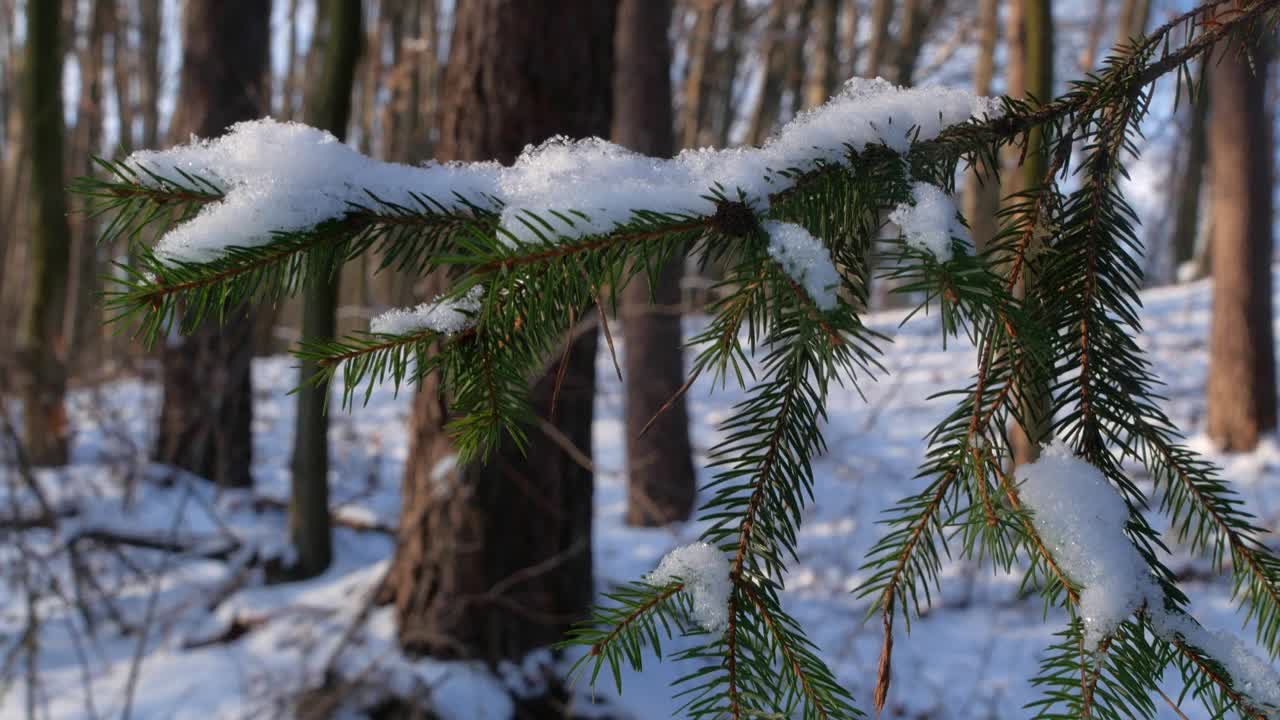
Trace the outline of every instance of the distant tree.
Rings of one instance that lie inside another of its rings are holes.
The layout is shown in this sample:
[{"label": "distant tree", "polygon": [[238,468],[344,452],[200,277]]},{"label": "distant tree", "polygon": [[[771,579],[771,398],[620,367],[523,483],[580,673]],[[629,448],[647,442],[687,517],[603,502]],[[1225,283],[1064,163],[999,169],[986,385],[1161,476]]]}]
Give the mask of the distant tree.
[{"label": "distant tree", "polygon": [[[841,4],[840,0],[817,0],[814,15],[814,34],[811,55],[812,59],[803,94],[804,107],[811,108],[819,106],[828,99],[842,80],[848,78],[840,78],[839,45],[839,24]],[[849,9],[852,16],[856,18],[856,11]],[[855,3],[850,2],[851,9]]]},{"label": "distant tree", "polygon": [[30,282],[27,307],[19,339],[21,356],[27,372],[24,394],[25,439],[31,462],[40,465],[60,465],[66,463],[69,437],[64,401],[69,340],[63,318],[67,303],[71,237],[66,215],[62,65],[61,10],[58,2],[28,2],[26,14],[26,47],[23,109],[26,147],[30,155],[31,182],[30,187],[31,225],[29,259]]},{"label": "distant tree", "polygon": [[[1054,56],[1052,0],[1013,0],[1021,5],[1022,17],[1021,47],[1023,55],[1022,81],[1025,85],[1025,94],[1037,102],[1044,103],[1053,96]],[[1020,391],[1022,422],[1010,430],[1014,464],[1023,465],[1035,461],[1039,456],[1041,445],[1049,440],[1051,398],[1048,384],[1031,383]],[[1036,128],[1028,134],[1020,171],[1022,189],[1027,190],[1039,187],[1044,183],[1049,162],[1047,154],[1042,151],[1044,140],[1043,130]],[[1016,291],[1033,312],[1043,301],[1035,292],[1027,293],[1025,288],[1037,286],[1034,274],[1035,258],[1043,248],[1043,234],[1036,231],[1030,241],[1034,246],[1028,249],[1030,260]],[[1033,224],[1041,222],[1040,218],[1034,217],[1027,220]]]},{"label": "distant tree", "polygon": [[1202,61],[1193,76],[1197,77],[1195,91],[1184,107],[1186,128],[1182,141],[1176,151],[1179,155],[1178,172],[1174,180],[1174,191],[1170,199],[1172,207],[1173,223],[1170,241],[1172,256],[1171,269],[1179,279],[1184,275],[1194,276],[1199,274],[1193,264],[1196,254],[1196,245],[1201,225],[1201,209],[1208,156],[1207,123],[1211,91],[1208,87],[1208,65]]},{"label": "distant tree", "polygon": [[[297,553],[295,571],[305,578],[319,573],[329,566],[332,551],[328,497],[329,453],[327,403],[329,383],[309,384],[303,382],[298,394],[292,465],[289,517],[291,538]],[[353,80],[363,41],[361,0],[326,0],[316,22],[312,37],[322,44],[323,59],[306,98],[305,120],[308,124],[328,131],[345,141],[351,111]],[[305,336],[325,341],[335,336],[339,274],[340,267],[331,267],[315,277],[304,293],[302,330]],[[299,375],[304,382],[321,370],[314,363],[302,362]]]},{"label": "distant tree", "polygon": [[873,78],[879,76],[883,70],[883,64],[889,56],[893,43],[893,38],[890,34],[890,27],[894,11],[894,0],[872,0],[870,11],[871,34],[866,55],[866,62],[862,73],[864,77]]},{"label": "distant tree", "polygon": [[[964,191],[964,214],[970,224],[970,235],[976,250],[982,251],[995,235],[998,227],[997,215],[1000,201],[999,174],[980,165],[968,171]],[[980,0],[977,21],[978,53],[973,72],[974,93],[981,96],[990,95],[994,71],[998,28],[999,0]]]},{"label": "distant tree", "polygon": [[[230,308],[224,323],[208,322],[190,336],[177,336],[160,346],[162,401],[155,456],[158,461],[175,466],[225,486],[251,486],[252,418],[251,366],[253,325],[247,308]],[[270,107],[264,91],[270,34],[270,0],[188,0],[184,7],[184,41],[178,100],[169,136],[183,142],[192,135],[215,138],[236,122],[258,118]]]},{"label": "distant tree", "polygon": [[[684,256],[677,256],[652,274],[644,273],[624,289],[621,308],[625,338],[624,350],[625,418],[628,505],[625,518],[628,524],[650,526],[688,519],[694,507],[696,487],[685,402],[681,390],[685,375],[680,306]],[[612,138],[621,145],[652,156],[669,157],[674,151],[670,73],[671,51],[667,36],[672,6],[671,0],[620,0],[617,24]]]},{"label": "distant tree", "polygon": [[1273,160],[1272,115],[1266,99],[1271,47],[1252,50],[1247,57],[1240,46],[1232,43],[1210,60],[1209,185],[1212,196],[1213,229],[1212,240],[1213,305],[1207,392],[1207,433],[1224,450],[1247,451],[1254,449],[1262,435],[1276,427],[1277,419],[1271,260],[1273,256]]}]

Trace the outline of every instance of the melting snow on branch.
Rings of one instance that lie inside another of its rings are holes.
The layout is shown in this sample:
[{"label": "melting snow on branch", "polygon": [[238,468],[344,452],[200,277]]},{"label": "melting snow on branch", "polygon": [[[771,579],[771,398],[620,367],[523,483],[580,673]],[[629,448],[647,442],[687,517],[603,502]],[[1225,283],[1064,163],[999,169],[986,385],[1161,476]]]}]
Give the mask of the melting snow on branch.
[{"label": "melting snow on branch", "polygon": [[684,591],[690,595],[693,607],[693,619],[708,631],[715,633],[724,631],[728,625],[728,601],[731,590],[728,563],[723,553],[708,543],[698,542],[674,549],[664,557],[655,570],[646,577],[647,582],[658,586],[666,585],[678,579],[685,583]]},{"label": "melting snow on branch", "polygon": [[[768,196],[790,184],[776,172],[789,169],[810,170],[822,162],[840,162],[847,152],[880,143],[903,153],[914,139],[929,140],[951,125],[996,115],[998,103],[962,90],[935,87],[902,89],[882,80],[852,79],[827,104],[796,117],[761,148],[690,149],[671,159],[649,158],[596,138],[574,141],[561,137],[527,148],[511,168],[488,163],[409,166],[379,162],[363,156],[325,132],[297,124],[263,120],[236,124],[227,135],[159,152],[135,152],[128,161],[164,177],[177,179],[180,171],[210,180],[226,192],[225,200],[205,206],[195,218],[171,230],[156,248],[161,259],[204,263],[229,246],[257,246],[270,241],[272,231],[297,231],[343,215],[353,203],[369,204],[368,190],[385,201],[413,207],[412,192],[459,210],[466,201],[500,210],[507,240],[534,241],[541,234],[572,238],[604,232],[631,219],[634,210],[711,215],[716,207],[706,196],[717,184],[731,194],[740,189],[756,207],[768,205]],[[553,224],[551,231],[529,217],[530,212]],[[571,217],[572,225],[547,213],[551,209]]]},{"label": "melting snow on branch", "polygon": [[827,248],[804,228],[796,224],[770,221],[762,224],[770,239],[768,250],[770,255],[797,283],[801,285],[821,310],[828,311],[835,308],[840,279]]},{"label": "melting snow on branch", "polygon": [[1045,449],[1040,459],[1017,470],[1021,500],[1033,511],[1032,522],[1056,562],[1072,580],[1082,586],[1078,611],[1084,624],[1085,649],[1095,651],[1102,639],[1116,630],[1121,623],[1144,606],[1155,634],[1169,642],[1180,638],[1213,658],[1230,674],[1235,689],[1254,703],[1280,707],[1280,675],[1265,661],[1253,654],[1242,641],[1231,634],[1207,630],[1186,614],[1166,609],[1162,592],[1148,566],[1124,531],[1129,512],[1124,500],[1097,468],[1074,455],[1060,439]]},{"label": "melting snow on branch", "polygon": [[1162,607],[1160,591],[1145,561],[1124,532],[1128,517],[1128,505],[1097,468],[1072,454],[1071,450],[1059,439],[1044,450],[1039,460],[1019,468],[1017,478],[1022,483],[1019,491],[1022,501],[1033,511],[1032,522],[1054,559],[1070,579],[1082,587],[1078,609],[1084,625],[1085,646],[1090,650],[1148,601],[1152,607]]},{"label": "melting snow on branch", "polygon": [[480,310],[483,287],[478,285],[473,287],[459,299],[437,299],[410,309],[397,309],[386,312],[372,319],[370,323],[371,333],[398,335],[429,330],[442,334],[451,335],[468,329],[474,325],[474,315]]},{"label": "melting snow on branch", "polygon": [[889,215],[889,220],[899,226],[907,243],[932,254],[942,263],[952,258],[952,237],[966,237],[965,229],[957,220],[957,212],[953,200],[941,188],[925,182],[917,182],[912,185],[912,202],[899,204]]}]

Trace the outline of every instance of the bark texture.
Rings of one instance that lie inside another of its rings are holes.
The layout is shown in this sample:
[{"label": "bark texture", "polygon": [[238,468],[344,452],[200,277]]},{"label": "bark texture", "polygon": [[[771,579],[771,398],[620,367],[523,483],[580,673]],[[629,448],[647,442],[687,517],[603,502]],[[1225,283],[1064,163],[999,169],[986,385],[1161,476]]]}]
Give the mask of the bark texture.
[{"label": "bark texture", "polygon": [[1209,437],[1227,451],[1250,451],[1257,445],[1260,435],[1275,428],[1277,419],[1271,269],[1273,220],[1272,191],[1273,184],[1271,115],[1266,103],[1269,49],[1253,49],[1253,68],[1237,46],[1227,46],[1211,59],[1209,143],[1213,223],[1213,304],[1207,396]]},{"label": "bark texture", "polygon": [[[252,321],[246,309],[230,309],[224,322],[209,321],[189,336],[171,338],[161,349],[163,398],[155,458],[225,486],[251,486],[251,399]],[[269,106],[264,87],[268,59],[270,0],[188,0],[184,9],[184,49],[178,102],[171,130],[174,141],[184,141],[193,133],[201,137],[219,136],[233,123],[265,115]]]},{"label": "bark texture", "polygon": [[[557,428],[531,428],[527,455],[505,443],[483,464],[458,468],[443,428],[449,413],[435,379],[427,379],[417,397],[405,477],[399,544],[388,584],[397,611],[399,640],[405,651],[455,658],[516,659],[531,650],[559,640],[568,624],[584,616],[593,596],[590,542],[592,511],[592,472],[572,459],[579,452],[590,458],[596,330],[588,325],[576,334],[559,400]],[[562,133],[573,137],[609,133],[615,4],[593,0],[538,0],[516,4],[501,0],[477,0],[459,4],[444,82],[439,160],[513,160],[523,147]],[[534,414],[547,418],[560,353],[555,353],[544,372],[532,382]],[[440,291],[446,282],[436,275],[426,293]]]},{"label": "bark texture", "polygon": [[[695,504],[696,484],[684,397],[677,398],[642,438],[641,430],[678,391],[684,381],[683,340],[680,309],[683,255],[677,255],[653,277],[641,272],[624,291],[621,309],[625,334],[624,367],[628,497],[626,520],[630,525],[653,526],[688,519]],[[672,0],[620,0],[616,37],[613,140],[638,152],[665,158],[674,151],[670,75],[671,50],[666,31],[671,18]]]},{"label": "bark texture", "polygon": [[26,375],[23,394],[25,439],[30,460],[36,465],[62,465],[67,460],[68,432],[64,402],[68,348],[64,315],[67,302],[71,236],[66,216],[67,202],[64,190],[64,129],[62,95],[62,58],[60,2],[28,2],[27,11],[24,93],[25,137],[30,157],[30,230],[28,303],[19,339]]}]

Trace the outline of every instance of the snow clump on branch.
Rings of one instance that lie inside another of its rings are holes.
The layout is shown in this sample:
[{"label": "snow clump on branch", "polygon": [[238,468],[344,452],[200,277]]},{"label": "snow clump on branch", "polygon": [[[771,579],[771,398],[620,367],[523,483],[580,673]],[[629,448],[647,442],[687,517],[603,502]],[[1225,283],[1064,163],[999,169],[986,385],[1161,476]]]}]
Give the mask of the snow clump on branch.
[{"label": "snow clump on branch", "polygon": [[399,335],[424,331],[431,331],[449,336],[468,329],[474,325],[476,313],[480,310],[483,287],[478,285],[473,287],[462,297],[455,299],[438,298],[431,302],[423,303],[412,309],[395,309],[374,317],[370,322],[370,332],[378,334]]},{"label": "snow clump on branch", "polygon": [[942,263],[952,258],[952,237],[967,237],[965,229],[957,219],[957,211],[953,200],[941,188],[925,182],[917,182],[912,185],[912,202],[899,204],[890,214],[888,219],[899,227],[907,243],[932,254]]},{"label": "snow clump on branch", "polygon": [[649,158],[597,138],[573,141],[561,137],[527,148],[510,168],[492,162],[433,164],[417,167],[381,162],[365,157],[327,133],[303,125],[266,119],[235,124],[226,135],[161,151],[138,151],[126,163],[141,170],[138,181],[158,188],[164,183],[149,174],[179,182],[184,175],[207,180],[225,194],[222,200],[205,205],[195,217],[171,230],[157,246],[157,257],[166,262],[209,262],[233,246],[252,247],[270,243],[276,233],[305,231],[325,221],[339,219],[358,205],[373,207],[379,201],[410,208],[421,207],[418,198],[427,198],[447,210],[464,212],[472,205],[501,212],[500,236],[510,247],[546,238],[571,239],[607,232],[632,219],[635,211],[709,216],[714,213],[716,187],[732,196],[739,192],[757,209],[767,208],[770,195],[791,185],[783,170],[811,170],[822,163],[842,162],[847,152],[879,144],[904,153],[915,140],[930,140],[950,126],[999,114],[999,103],[963,90],[937,87],[899,88],[886,81],[853,78],[825,105],[797,116],[760,148],[690,149],[671,159]]},{"label": "snow clump on branch", "polygon": [[840,278],[827,248],[804,228],[796,224],[770,221],[762,224],[770,239],[768,250],[770,255],[808,294],[821,311],[829,311],[836,307]]},{"label": "snow clump on branch", "polygon": [[728,626],[728,599],[732,589],[727,559],[721,551],[706,542],[697,542],[674,549],[665,556],[654,571],[645,578],[647,582],[657,586],[667,585],[678,580],[684,583],[684,591],[689,595],[693,608],[693,619],[706,630],[714,633],[723,632]]}]

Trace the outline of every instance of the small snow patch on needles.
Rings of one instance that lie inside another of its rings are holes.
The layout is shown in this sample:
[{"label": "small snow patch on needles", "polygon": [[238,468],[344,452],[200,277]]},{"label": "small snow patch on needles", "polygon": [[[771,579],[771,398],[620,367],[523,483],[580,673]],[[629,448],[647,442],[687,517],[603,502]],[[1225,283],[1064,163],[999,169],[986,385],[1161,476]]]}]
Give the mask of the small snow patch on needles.
[{"label": "small snow patch on needles", "polygon": [[[1249,650],[1243,642],[1230,633],[1208,630],[1184,614],[1161,611],[1152,616],[1152,626],[1156,633],[1164,639],[1171,641],[1178,637],[1205,653],[1220,664],[1230,675],[1235,689],[1254,703],[1268,705],[1280,711],[1280,674],[1275,671],[1270,664]],[[1280,718],[1280,714],[1272,713],[1267,716]]]},{"label": "small snow patch on needles", "polygon": [[1033,511],[1031,520],[1056,562],[1071,579],[1082,587],[1078,609],[1084,625],[1084,642],[1089,652],[1146,603],[1151,607],[1162,607],[1161,593],[1145,562],[1124,531],[1129,516],[1127,504],[1097,468],[1074,455],[1062,441],[1058,440],[1044,450],[1039,460],[1018,469],[1020,499]]},{"label": "small snow patch on needles", "polygon": [[996,115],[997,104],[963,90],[943,88],[899,88],[884,80],[852,79],[823,106],[799,115],[760,148],[689,149],[670,159],[647,157],[597,138],[574,141],[561,137],[527,148],[510,168],[491,163],[406,166],[371,160],[316,128],[266,119],[236,124],[226,135],[160,152],[144,151],[130,155],[129,163],[177,181],[181,172],[207,179],[225,192],[224,200],[207,205],[193,219],[174,228],[158,243],[157,254],[164,261],[208,262],[231,246],[257,246],[270,242],[273,232],[304,230],[326,220],[342,217],[354,203],[371,204],[367,191],[386,201],[409,207],[418,206],[413,194],[428,197],[450,209],[464,209],[460,199],[501,211],[502,239],[510,245],[539,241],[540,236],[572,239],[607,232],[632,219],[635,210],[710,215],[716,210],[711,190],[719,185],[728,195],[740,190],[754,207],[768,206],[769,195],[791,183],[777,173],[791,169],[810,170],[822,163],[843,162],[848,151],[881,144],[904,153],[914,140],[931,140],[949,126]]},{"label": "small snow patch on needles", "polygon": [[428,330],[447,335],[452,335],[470,328],[475,323],[474,315],[480,310],[483,287],[476,285],[458,299],[437,299],[410,309],[397,309],[386,312],[372,319],[369,327],[372,333],[398,335]]},{"label": "small snow patch on needles", "polygon": [[[226,135],[157,152],[144,150],[130,155],[128,162],[164,178],[179,180],[183,173],[205,179],[224,191],[224,200],[204,206],[194,218],[170,230],[156,246],[160,259],[175,262],[206,262],[216,258],[231,246],[252,247],[269,243],[273,233],[305,230],[325,221],[342,217],[354,203],[371,204],[370,192],[384,200],[410,207],[418,206],[411,193],[426,196],[449,207],[461,206],[454,193],[483,205],[485,196],[495,194],[499,165],[495,163],[448,164],[417,167],[381,162],[364,156],[326,132],[300,124],[263,119],[234,124]],[[144,173],[139,174],[143,182],[160,185]]]},{"label": "small snow patch on needles", "polygon": [[840,279],[827,248],[804,228],[796,224],[770,221],[762,224],[770,239],[768,253],[797,283],[801,285],[821,310],[828,311],[835,308]]},{"label": "small snow patch on needles", "polygon": [[708,543],[698,542],[674,549],[664,557],[655,570],[646,577],[646,581],[654,585],[663,586],[679,580],[684,582],[684,592],[689,594],[693,607],[693,619],[708,631],[715,633],[724,631],[728,625],[728,601],[731,590],[728,562],[723,553]]},{"label": "small snow patch on needles", "polygon": [[899,226],[907,243],[933,254],[941,263],[952,259],[952,236],[965,237],[964,227],[956,220],[956,208],[952,199],[941,188],[925,182],[917,182],[912,185],[912,202],[899,204],[889,215],[889,220]]}]

